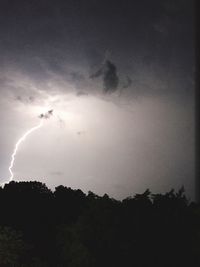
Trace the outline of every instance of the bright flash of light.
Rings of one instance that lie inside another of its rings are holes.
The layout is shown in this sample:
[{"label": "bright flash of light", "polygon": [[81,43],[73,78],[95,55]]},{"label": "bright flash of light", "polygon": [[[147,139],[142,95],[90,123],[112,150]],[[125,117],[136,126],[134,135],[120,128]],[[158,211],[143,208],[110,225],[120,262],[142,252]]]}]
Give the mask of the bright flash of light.
[{"label": "bright flash of light", "polygon": [[12,170],[12,169],[14,165],[16,155],[19,148],[22,142],[25,141],[25,140],[28,136],[29,135],[33,132],[40,128],[43,124],[43,120],[41,120],[39,124],[34,127],[33,127],[26,132],[17,142],[15,145],[14,150],[11,156],[11,160],[9,168],[10,176],[8,180],[8,182],[11,182],[13,180],[14,174]]}]

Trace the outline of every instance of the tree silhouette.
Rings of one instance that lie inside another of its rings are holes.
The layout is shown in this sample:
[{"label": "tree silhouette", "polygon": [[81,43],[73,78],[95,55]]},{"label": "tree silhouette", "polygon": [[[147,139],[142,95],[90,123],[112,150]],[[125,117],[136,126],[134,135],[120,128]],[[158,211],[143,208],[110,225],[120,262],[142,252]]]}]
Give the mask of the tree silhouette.
[{"label": "tree silhouette", "polygon": [[27,251],[28,247],[25,243],[22,238],[22,234],[21,233],[16,231],[9,227],[0,227],[0,266],[5,267],[3,266],[7,267],[20,266],[23,262],[22,260],[24,255]]},{"label": "tree silhouette", "polygon": [[134,266],[143,267],[151,266],[158,267],[179,267],[189,266],[193,267],[200,266],[200,205],[187,200],[183,187],[177,192],[172,190],[163,194],[153,194],[148,190],[141,194],[129,197],[121,201],[110,198],[107,194],[99,196],[90,191],[86,194],[79,190],[74,190],[68,187],[58,186],[53,193],[44,183],[35,182],[12,182],[0,189],[0,203],[6,203],[1,205],[0,222],[0,267],[23,267],[50,267],[62,267],[66,266],[73,267],[108,267]]}]

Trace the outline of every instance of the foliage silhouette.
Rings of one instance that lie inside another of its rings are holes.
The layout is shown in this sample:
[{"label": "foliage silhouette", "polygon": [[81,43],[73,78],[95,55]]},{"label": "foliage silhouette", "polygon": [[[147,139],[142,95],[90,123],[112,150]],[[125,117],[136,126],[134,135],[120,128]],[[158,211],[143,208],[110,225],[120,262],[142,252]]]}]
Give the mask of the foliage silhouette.
[{"label": "foliage silhouette", "polygon": [[121,201],[110,198],[107,194],[101,197],[90,191],[87,195],[81,191],[62,186],[57,186],[54,192],[47,188],[45,184],[38,182],[11,182],[0,189],[1,214],[0,219],[0,267],[7,267],[40,267],[80,267],[98,267],[102,266],[109,267],[135,266],[140,267],[189,266],[193,267],[200,266],[200,205],[187,201],[183,187],[177,193],[173,190],[164,194],[153,194],[148,190],[141,194],[137,194]]},{"label": "foliage silhouette", "polygon": [[28,245],[23,241],[21,233],[18,232],[9,227],[0,227],[0,266],[15,266],[22,263],[25,258],[25,253],[27,253],[28,247]]}]

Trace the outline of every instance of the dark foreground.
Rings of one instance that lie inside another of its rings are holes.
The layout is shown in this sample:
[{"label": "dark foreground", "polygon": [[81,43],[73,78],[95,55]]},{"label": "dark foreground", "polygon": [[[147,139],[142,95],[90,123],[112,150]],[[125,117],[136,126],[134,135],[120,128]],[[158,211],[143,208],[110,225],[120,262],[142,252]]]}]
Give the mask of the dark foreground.
[{"label": "dark foreground", "polygon": [[63,186],[58,186],[53,193],[44,184],[37,182],[12,182],[0,189],[0,267],[90,267],[121,267],[125,266],[144,267],[179,267],[186,267],[200,266],[200,207],[194,203],[189,203],[182,189],[178,192],[171,191],[165,194],[152,195],[148,190],[142,194],[138,194],[133,197],[119,201],[112,199],[107,195],[100,197],[91,192],[86,195],[80,190],[73,190]]}]

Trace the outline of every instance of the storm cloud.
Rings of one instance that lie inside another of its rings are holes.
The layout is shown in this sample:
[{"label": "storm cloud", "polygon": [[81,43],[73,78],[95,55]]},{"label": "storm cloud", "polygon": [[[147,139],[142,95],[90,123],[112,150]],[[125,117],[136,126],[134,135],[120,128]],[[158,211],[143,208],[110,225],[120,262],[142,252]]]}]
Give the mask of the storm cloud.
[{"label": "storm cloud", "polygon": [[[181,0],[124,1],[64,0],[44,0],[35,2],[27,0],[1,1],[0,18],[0,115],[1,122],[0,145],[0,180],[6,181],[11,152],[18,138],[26,131],[38,123],[39,115],[53,108],[54,114],[50,120],[45,120],[43,127],[22,145],[13,170],[15,179],[39,179],[51,187],[61,184],[85,190],[92,190],[99,194],[106,192],[118,198],[125,197],[133,192],[140,192],[148,188],[158,192],[185,185],[186,191],[193,196],[194,164],[194,46],[193,7],[191,1]],[[59,171],[59,175],[54,174]]]},{"label": "storm cloud", "polygon": [[117,69],[116,65],[111,62],[112,61],[106,60],[102,67],[95,73],[90,76],[90,78],[94,78],[101,77],[102,75],[103,81],[103,88],[105,93],[110,93],[116,91],[118,87],[119,79],[117,73]]}]

